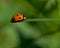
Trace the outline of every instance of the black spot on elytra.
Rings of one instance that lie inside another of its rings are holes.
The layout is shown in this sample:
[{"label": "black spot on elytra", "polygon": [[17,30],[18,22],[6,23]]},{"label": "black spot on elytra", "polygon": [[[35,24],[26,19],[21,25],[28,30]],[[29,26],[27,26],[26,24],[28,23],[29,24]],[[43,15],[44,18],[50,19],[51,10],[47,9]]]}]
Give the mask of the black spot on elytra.
[{"label": "black spot on elytra", "polygon": [[18,17],[18,14],[17,15]]},{"label": "black spot on elytra", "polygon": [[21,17],[18,18],[21,19]]}]

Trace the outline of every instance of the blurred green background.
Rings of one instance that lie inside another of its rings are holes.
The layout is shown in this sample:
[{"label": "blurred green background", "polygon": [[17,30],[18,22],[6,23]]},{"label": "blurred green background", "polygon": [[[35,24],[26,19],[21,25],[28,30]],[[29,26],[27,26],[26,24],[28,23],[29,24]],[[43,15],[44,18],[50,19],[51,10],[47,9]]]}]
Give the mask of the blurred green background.
[{"label": "blurred green background", "polygon": [[52,18],[60,18],[60,0],[0,0],[0,48],[60,48],[60,21],[25,21],[16,23],[12,23],[10,22],[11,18],[13,15],[14,14],[19,12],[23,14],[27,19],[25,20],[29,19],[32,19],[37,18],[38,20],[38,18],[42,19],[45,18],[43,19],[49,18],[47,19]]}]

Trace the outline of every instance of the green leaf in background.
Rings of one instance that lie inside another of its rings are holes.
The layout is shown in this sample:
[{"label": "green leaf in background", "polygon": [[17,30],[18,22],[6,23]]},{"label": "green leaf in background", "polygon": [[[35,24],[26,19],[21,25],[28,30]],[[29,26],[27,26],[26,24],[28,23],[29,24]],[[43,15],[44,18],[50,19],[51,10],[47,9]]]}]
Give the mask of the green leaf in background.
[{"label": "green leaf in background", "polygon": [[1,34],[0,37],[0,48],[12,48],[18,46],[17,44],[18,42],[18,35],[16,31],[14,31],[13,27],[9,26],[7,26],[3,28],[2,29],[0,33]]},{"label": "green leaf in background", "polygon": [[40,47],[40,45],[44,48],[60,48],[60,44],[59,46],[60,42],[60,32],[57,32],[53,34],[48,35],[50,34],[48,34],[44,36],[39,39],[39,38],[35,40],[35,44],[38,44]]}]

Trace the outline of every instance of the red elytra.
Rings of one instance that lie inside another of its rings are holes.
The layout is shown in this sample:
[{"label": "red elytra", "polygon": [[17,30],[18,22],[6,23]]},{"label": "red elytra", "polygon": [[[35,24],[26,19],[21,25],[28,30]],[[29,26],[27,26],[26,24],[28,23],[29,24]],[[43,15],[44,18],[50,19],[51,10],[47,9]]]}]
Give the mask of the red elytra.
[{"label": "red elytra", "polygon": [[13,23],[16,22],[20,22],[24,20],[26,18],[22,15],[24,14],[18,13],[16,14],[14,14],[11,19],[12,24]]}]

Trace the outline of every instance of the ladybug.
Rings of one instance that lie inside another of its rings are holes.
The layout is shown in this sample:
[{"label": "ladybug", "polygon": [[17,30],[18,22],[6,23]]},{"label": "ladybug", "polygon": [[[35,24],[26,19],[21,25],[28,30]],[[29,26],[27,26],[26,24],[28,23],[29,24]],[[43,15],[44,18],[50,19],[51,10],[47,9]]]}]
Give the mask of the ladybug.
[{"label": "ladybug", "polygon": [[11,21],[12,23],[19,22],[23,21],[25,18],[23,14],[19,13],[15,14],[14,14],[11,19]]}]

